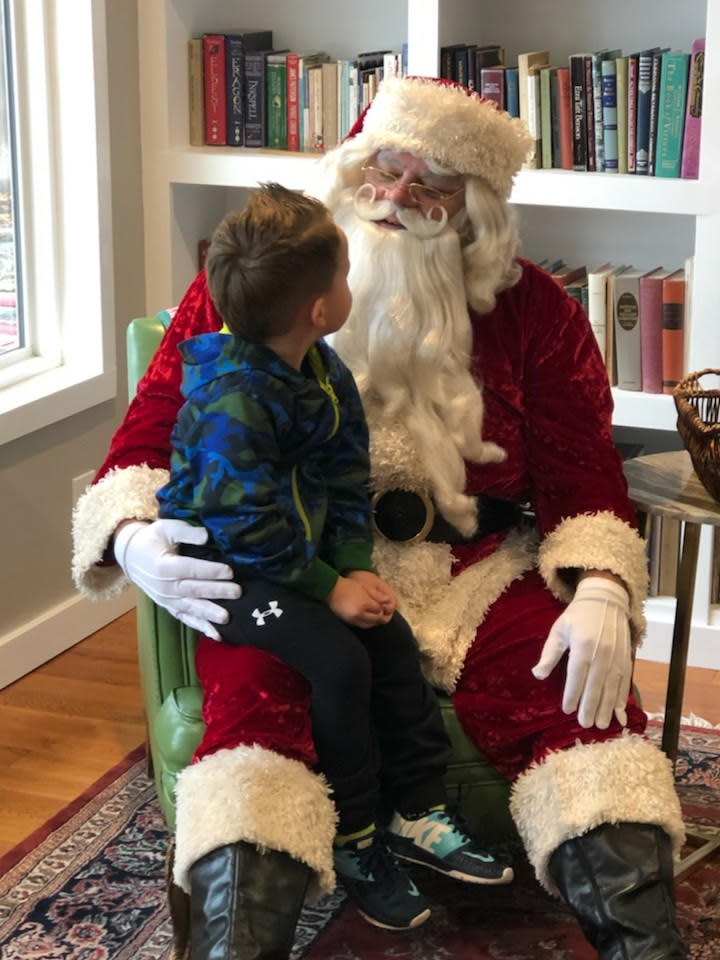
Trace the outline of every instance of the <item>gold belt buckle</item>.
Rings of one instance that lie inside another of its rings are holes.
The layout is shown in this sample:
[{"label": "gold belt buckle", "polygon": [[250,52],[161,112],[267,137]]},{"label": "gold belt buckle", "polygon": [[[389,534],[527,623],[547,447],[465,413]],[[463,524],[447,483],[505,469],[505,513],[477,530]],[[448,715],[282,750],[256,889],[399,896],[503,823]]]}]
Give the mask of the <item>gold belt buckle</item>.
[{"label": "gold belt buckle", "polygon": [[[406,491],[387,490],[375,492],[371,498],[371,515],[373,530],[390,542],[407,544],[421,542],[427,539],[435,521],[435,507],[431,498],[426,492],[410,490]],[[418,497],[425,508],[425,520],[420,530],[411,537],[400,539],[390,538],[376,523],[376,509],[378,504],[383,497],[394,492],[403,492]]]}]

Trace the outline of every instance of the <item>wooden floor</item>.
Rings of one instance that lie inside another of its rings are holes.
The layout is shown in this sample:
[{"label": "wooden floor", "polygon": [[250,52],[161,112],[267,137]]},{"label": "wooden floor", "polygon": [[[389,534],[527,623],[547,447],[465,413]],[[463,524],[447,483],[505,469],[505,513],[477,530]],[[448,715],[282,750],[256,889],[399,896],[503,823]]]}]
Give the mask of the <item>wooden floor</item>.
[{"label": "wooden floor", "polygon": [[[10,849],[75,798],[93,782],[144,740],[144,727],[135,648],[135,612],[131,612],[0,692],[0,855]],[[689,669],[683,713],[693,712],[714,724],[720,724],[720,671]],[[667,667],[638,660],[635,677],[648,712],[663,710]]]}]

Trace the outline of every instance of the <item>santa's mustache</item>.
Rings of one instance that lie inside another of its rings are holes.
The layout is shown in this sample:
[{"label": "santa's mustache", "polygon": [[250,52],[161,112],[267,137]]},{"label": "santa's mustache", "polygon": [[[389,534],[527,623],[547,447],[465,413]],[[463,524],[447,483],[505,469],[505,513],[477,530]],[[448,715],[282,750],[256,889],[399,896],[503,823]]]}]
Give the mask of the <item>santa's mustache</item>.
[{"label": "santa's mustache", "polygon": [[[353,205],[355,212],[360,219],[367,221],[381,221],[394,214],[398,222],[409,232],[420,238],[432,238],[438,236],[446,228],[448,221],[448,214],[446,209],[440,205],[431,208],[424,214],[415,209],[398,206],[389,199],[381,200],[376,200],[376,188],[371,184],[363,184],[356,192],[353,197]],[[439,220],[432,215],[439,213]]]}]

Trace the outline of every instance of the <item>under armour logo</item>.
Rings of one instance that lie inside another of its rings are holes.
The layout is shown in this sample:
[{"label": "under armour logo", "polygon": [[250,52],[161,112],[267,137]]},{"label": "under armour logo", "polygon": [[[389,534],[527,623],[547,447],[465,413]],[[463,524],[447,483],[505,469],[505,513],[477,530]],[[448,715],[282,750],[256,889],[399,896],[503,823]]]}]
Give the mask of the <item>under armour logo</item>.
[{"label": "under armour logo", "polygon": [[269,607],[266,611],[261,611],[256,608],[252,613],[252,615],[256,621],[256,626],[261,627],[265,625],[265,620],[268,616],[272,615],[277,618],[281,616],[283,612],[279,607],[277,601],[271,600],[269,603]]}]

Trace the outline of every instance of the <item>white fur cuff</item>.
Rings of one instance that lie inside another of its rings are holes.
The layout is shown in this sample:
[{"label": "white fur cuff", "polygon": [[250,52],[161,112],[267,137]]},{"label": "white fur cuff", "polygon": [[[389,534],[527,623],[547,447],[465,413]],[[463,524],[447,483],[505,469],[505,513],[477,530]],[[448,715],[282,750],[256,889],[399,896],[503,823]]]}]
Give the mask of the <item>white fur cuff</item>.
[{"label": "white fur cuff", "polygon": [[157,516],[156,491],[168,481],[168,470],[143,465],[111,470],[96,484],[90,487],[78,500],[73,513],[73,543],[72,576],[78,590],[93,599],[108,599],[120,593],[128,584],[120,567],[116,565],[105,567],[97,566],[103,557],[111,537],[118,524],[124,519],[154,520]]},{"label": "white fur cuff", "polygon": [[574,590],[559,575],[560,570],[569,568],[609,570],[622,579],[630,594],[630,617],[634,642],[638,642],[644,634],[646,625],[643,609],[647,595],[648,579],[645,543],[636,530],[608,510],[594,514],[585,514],[565,519],[542,541],[538,555],[538,568],[549,589],[559,599],[566,603],[572,600]]},{"label": "white fur cuff", "polygon": [[316,873],[309,892],[309,900],[333,890],[335,885],[332,850],[337,818],[327,781],[298,762],[255,745],[221,750],[184,769],[178,777],[176,789],[176,848],[174,874],[175,884],[189,892],[189,868],[201,857],[216,848],[241,841],[253,843],[261,849],[281,850],[309,865]]},{"label": "white fur cuff", "polygon": [[638,822],[658,825],[669,835],[676,856],[684,843],[685,834],[680,805],[675,789],[671,763],[659,749],[640,736],[626,733],[618,739],[590,744],[579,744],[567,750],[550,754],[544,761],[529,768],[514,784],[510,802],[510,810],[539,881],[550,893],[559,894],[548,870],[550,856],[566,840],[579,836],[604,823]]}]

